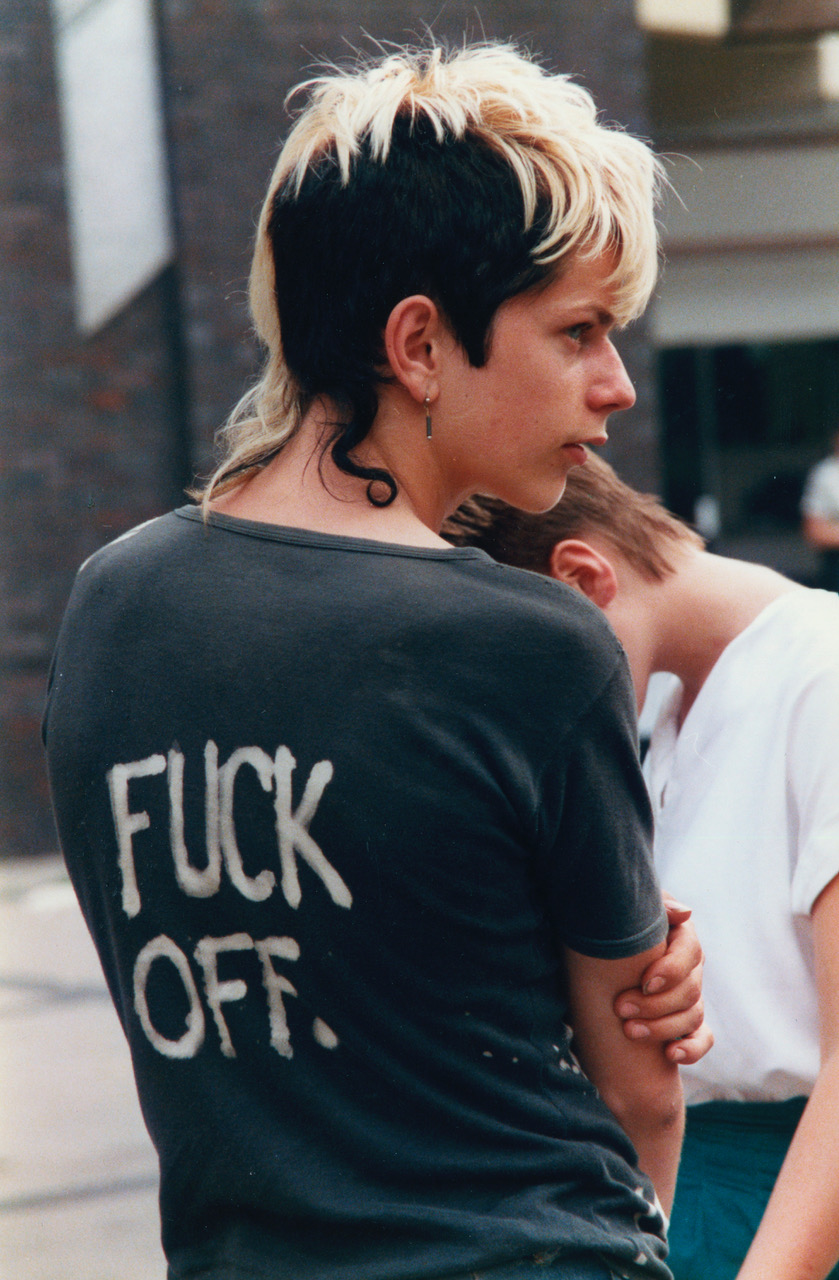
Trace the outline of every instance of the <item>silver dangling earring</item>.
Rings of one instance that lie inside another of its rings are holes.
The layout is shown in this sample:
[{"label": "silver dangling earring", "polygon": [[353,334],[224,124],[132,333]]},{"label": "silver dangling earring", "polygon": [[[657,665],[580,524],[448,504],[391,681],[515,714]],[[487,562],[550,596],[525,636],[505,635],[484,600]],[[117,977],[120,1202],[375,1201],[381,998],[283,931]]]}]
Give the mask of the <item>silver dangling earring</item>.
[{"label": "silver dangling earring", "polygon": [[429,440],[432,438],[432,428],[431,405],[430,398],[427,393],[424,399],[426,434],[426,439]]}]

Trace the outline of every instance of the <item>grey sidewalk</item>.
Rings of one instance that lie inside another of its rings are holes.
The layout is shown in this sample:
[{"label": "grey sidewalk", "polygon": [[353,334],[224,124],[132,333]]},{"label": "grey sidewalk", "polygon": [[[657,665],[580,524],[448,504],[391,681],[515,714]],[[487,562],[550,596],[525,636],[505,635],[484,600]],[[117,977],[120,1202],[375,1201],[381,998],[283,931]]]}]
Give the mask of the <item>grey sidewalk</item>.
[{"label": "grey sidewalk", "polygon": [[0,1280],[164,1280],[165,1265],[158,1237],[156,1161],[136,1101],[127,1049],[93,949],[59,858],[0,862]]}]

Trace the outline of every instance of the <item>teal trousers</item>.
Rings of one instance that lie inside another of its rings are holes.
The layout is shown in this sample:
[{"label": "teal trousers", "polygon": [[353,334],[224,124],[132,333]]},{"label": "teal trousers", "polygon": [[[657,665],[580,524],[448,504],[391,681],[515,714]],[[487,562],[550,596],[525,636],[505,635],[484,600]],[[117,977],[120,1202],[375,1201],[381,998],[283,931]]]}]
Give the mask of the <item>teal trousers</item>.
[{"label": "teal trousers", "polygon": [[[670,1252],[667,1261],[676,1280],[734,1280],[756,1231],[807,1099],[797,1098],[778,1103],[714,1102],[688,1107],[685,1137],[669,1233]],[[830,1280],[839,1280],[839,1266],[831,1274]]]}]

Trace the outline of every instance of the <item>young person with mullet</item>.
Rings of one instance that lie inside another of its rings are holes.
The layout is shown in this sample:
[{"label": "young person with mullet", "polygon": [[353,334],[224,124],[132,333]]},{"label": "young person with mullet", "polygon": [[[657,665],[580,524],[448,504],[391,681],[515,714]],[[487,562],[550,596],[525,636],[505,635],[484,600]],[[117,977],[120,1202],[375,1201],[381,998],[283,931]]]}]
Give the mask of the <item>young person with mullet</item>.
[{"label": "young person with mullet", "polygon": [[685,1071],[687,1128],[671,1225],[669,1263],[677,1280],[818,1280],[839,1276],[839,791],[839,600],[834,593],[802,587],[768,568],[710,554],[696,534],[649,497],[629,489],[599,457],[574,472],[556,509],[531,516],[495,502],[476,500],[455,517],[450,530],[456,543],[481,547],[498,560],[569,583],[602,609],[626,649],[640,705],[653,672],[670,672],[677,678],[655,726],[644,766],[656,817],[655,863],[664,884],[691,903],[706,953],[705,1001],[717,1041],[712,1052]]},{"label": "young person with mullet", "polygon": [[[708,1047],[694,988],[699,952],[677,909],[674,947],[650,855],[650,812],[638,764],[629,670],[609,626],[581,597],[442,540],[439,527],[463,500],[480,491],[536,512],[554,506],[587,446],[605,441],[608,417],[635,399],[612,334],[644,308],[656,277],[655,161],[645,144],[600,123],[585,91],[506,46],[400,52],[314,80],[271,179],[258,229],[249,294],[267,365],[222,435],[223,458],[197,503],[155,520],[97,553],[80,571],[56,650],[44,727],[60,841],[129,1040],[143,1112],[160,1157],[162,1233],[171,1279],[382,1280],[667,1279],[665,1221],[674,1186],[684,1116],[677,1064]],[[628,989],[644,1022],[645,1038],[626,1035],[613,1006]]]}]

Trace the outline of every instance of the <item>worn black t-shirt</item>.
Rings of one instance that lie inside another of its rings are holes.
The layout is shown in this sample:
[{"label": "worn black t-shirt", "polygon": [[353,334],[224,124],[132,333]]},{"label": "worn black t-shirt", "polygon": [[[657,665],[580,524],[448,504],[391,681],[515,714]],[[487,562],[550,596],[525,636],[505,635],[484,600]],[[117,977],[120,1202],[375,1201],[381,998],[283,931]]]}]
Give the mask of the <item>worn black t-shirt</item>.
[{"label": "worn black t-shirt", "polygon": [[44,725],[50,776],[62,847],[131,1048],[142,1108],[160,1159],[163,1239],[171,1277],[269,1277],[273,1280],[410,1280],[465,1274],[518,1259],[541,1263],[553,1256],[605,1257],[622,1274],[665,1277],[661,1221],[628,1140],[570,1054],[560,960],[562,943],[596,958],[632,955],[659,942],[667,929],[649,855],[649,813],[637,762],[625,656],[598,612],[574,592],[532,574],[500,566],[475,549],[416,549],[258,524],[185,508],[141,527],[98,553],[80,571],[57,646]]}]

